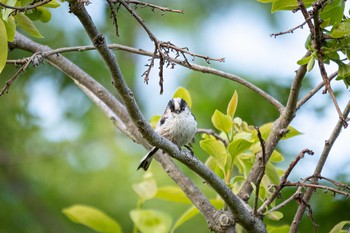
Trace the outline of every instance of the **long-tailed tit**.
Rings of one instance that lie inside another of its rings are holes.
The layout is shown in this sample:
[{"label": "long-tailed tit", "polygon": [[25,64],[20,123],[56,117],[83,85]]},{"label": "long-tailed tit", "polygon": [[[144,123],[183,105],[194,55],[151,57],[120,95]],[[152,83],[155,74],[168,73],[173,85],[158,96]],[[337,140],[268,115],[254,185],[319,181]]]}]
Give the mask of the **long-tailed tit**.
[{"label": "long-tailed tit", "polygon": [[[185,100],[178,98],[174,98],[169,101],[167,106],[163,115],[159,121],[155,130],[158,133],[162,136],[168,139],[174,143],[181,148],[183,146],[191,142],[195,134],[197,126],[197,122]],[[154,155],[158,150],[160,148],[153,147],[148,154],[143,157],[137,169],[143,168],[146,171],[149,167]]]}]

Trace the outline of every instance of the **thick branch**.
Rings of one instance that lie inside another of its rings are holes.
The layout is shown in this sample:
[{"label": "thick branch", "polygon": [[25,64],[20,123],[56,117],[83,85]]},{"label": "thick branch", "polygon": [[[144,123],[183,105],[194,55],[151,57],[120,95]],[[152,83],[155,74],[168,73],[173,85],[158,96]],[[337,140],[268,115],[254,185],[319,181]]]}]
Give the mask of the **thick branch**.
[{"label": "thick branch", "polygon": [[[278,119],[274,122],[272,126],[271,131],[265,144],[265,162],[268,162],[269,159],[281,138],[287,133],[287,128],[290,123],[294,117],[298,97],[301,86],[302,81],[306,73],[306,65],[300,66],[298,70],[291,86],[290,92],[287,104],[285,108]],[[264,172],[258,159],[257,158],[249,174],[238,195],[241,198],[246,201],[248,200],[253,190],[251,183],[252,181],[256,186],[258,179]],[[305,57],[309,56],[309,52],[307,52]]]},{"label": "thick branch", "polygon": [[91,39],[107,65],[112,75],[113,82],[121,97],[132,119],[133,120],[143,136],[153,145],[157,146],[188,166],[199,175],[204,178],[206,182],[212,186],[228,205],[234,216],[236,221],[240,223],[244,228],[251,232],[266,232],[265,226],[261,220],[255,218],[241,202],[241,201],[220,178],[189,152],[180,151],[179,148],[168,140],[159,136],[145,120],[135,100],[132,92],[128,87],[121,72],[115,56],[108,47],[102,35],[98,31],[91,18],[82,4],[78,0],[70,2],[71,11],[78,17],[85,29]]},{"label": "thick branch", "polygon": [[[144,145],[148,150],[150,146],[132,122],[124,106],[110,94],[108,90],[103,87],[82,70],[67,59],[60,55],[47,57],[48,62],[59,69],[68,76],[73,79],[78,86],[83,90],[96,105],[100,107],[103,111],[121,131],[135,141]],[[161,164],[173,180],[180,186],[201,212],[208,222],[210,229],[211,229],[217,232],[222,232],[221,226],[216,224],[218,220],[221,216],[217,210],[211,205],[209,201],[195,185],[175,164],[168,156],[156,156],[156,158]],[[17,33],[14,42],[10,44],[12,48],[18,48],[35,53],[50,53],[51,49],[45,46],[40,45]]]}]

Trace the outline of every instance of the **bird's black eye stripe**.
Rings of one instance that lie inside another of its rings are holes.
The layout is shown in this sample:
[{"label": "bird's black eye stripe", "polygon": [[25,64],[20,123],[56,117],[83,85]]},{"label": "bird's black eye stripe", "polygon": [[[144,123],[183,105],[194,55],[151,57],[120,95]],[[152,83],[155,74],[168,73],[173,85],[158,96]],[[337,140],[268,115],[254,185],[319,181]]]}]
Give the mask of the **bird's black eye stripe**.
[{"label": "bird's black eye stripe", "polygon": [[174,101],[172,98],[168,103],[168,110],[169,108],[171,112],[174,112],[175,110],[175,106]]},{"label": "bird's black eye stripe", "polygon": [[182,112],[185,108],[186,108],[187,104],[185,100],[181,99],[180,104],[180,108]]}]

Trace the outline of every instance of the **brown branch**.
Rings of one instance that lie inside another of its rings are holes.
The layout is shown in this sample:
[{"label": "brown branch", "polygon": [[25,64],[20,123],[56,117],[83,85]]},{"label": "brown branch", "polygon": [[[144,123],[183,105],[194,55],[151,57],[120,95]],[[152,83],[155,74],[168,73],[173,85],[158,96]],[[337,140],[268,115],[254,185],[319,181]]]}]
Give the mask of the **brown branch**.
[{"label": "brown branch", "polygon": [[119,34],[118,23],[116,11],[114,10],[113,1],[111,0],[107,0],[109,7],[111,11],[111,16],[109,17],[111,17],[113,21],[113,25],[115,26],[115,30],[116,36],[120,37],[119,36]]},{"label": "brown branch", "polygon": [[[72,1],[70,4],[70,9],[72,13],[74,13],[81,22],[90,38],[93,42],[111,73],[114,86],[118,91],[123,102],[131,118],[144,138],[151,144],[161,149],[190,168],[193,171],[203,178],[208,184],[216,190],[216,191],[226,203],[236,220],[246,229],[251,232],[266,232],[266,228],[262,221],[254,217],[242,203],[241,201],[223,181],[213,172],[187,150],[181,150],[174,144],[167,139],[162,137],[156,133],[144,118],[137,104],[133,93],[129,88],[126,83],[115,56],[108,47],[102,35],[100,34],[90,16],[83,5],[76,1]],[[203,214],[207,217],[215,217],[214,215],[201,212]],[[199,203],[194,203],[198,209],[200,207]]]},{"label": "brown branch", "polygon": [[[40,53],[34,53],[33,55],[28,58],[24,59],[22,59],[23,63],[23,64],[11,78],[7,81],[6,81],[5,85],[0,91],[0,96],[4,95],[3,94],[8,92],[10,87],[21,73],[25,71],[30,63],[32,63],[34,67],[35,66],[40,65],[38,64],[42,62],[42,58],[40,57]],[[15,63],[18,64],[20,63]]]},{"label": "brown branch", "polygon": [[294,33],[294,31],[300,28],[301,29],[303,29],[303,26],[307,23],[306,21],[301,24],[295,27],[283,32],[275,33],[270,34],[270,37],[272,37],[276,38],[277,36],[286,35],[284,34]]},{"label": "brown branch", "polygon": [[[324,86],[324,82],[323,81],[321,82],[306,94],[303,98],[298,101],[297,106],[297,110],[304,104],[313,96]],[[329,77],[329,81],[332,81],[338,74],[338,72],[333,72]]]},{"label": "brown branch", "polygon": [[323,185],[313,184],[313,183],[295,182],[288,182],[284,185],[287,186],[291,186],[300,187],[298,186],[304,187],[308,187],[314,189],[321,189],[327,191],[331,191],[331,192],[340,194],[349,198],[350,198],[350,193],[345,192],[338,189],[337,189]]},{"label": "brown branch", "polygon": [[227,140],[224,139],[218,134],[213,130],[212,129],[208,129],[198,128],[196,132],[196,133],[200,133],[209,135],[213,136],[216,140],[221,141],[227,148],[228,144]]},{"label": "brown branch", "polygon": [[274,191],[271,195],[262,205],[259,209],[258,212],[261,214],[263,214],[268,206],[279,196],[282,189],[286,186],[287,180],[290,174],[299,161],[303,158],[305,154],[313,155],[314,153],[313,151],[308,149],[305,149],[301,151],[297,156],[290,164],[286,170],[284,175],[281,177],[279,185],[276,187]]},{"label": "brown branch", "polygon": [[[338,137],[342,129],[343,123],[344,122],[340,119],[339,119],[334,129],[329,138],[326,142],[319,160],[313,174],[313,181],[312,179],[313,184],[317,184],[317,177],[319,177],[331,150],[334,143]],[[298,209],[294,217],[290,230],[291,233],[294,233],[298,232],[298,228],[303,215],[307,206],[303,204],[301,204]],[[303,197],[304,202],[307,203],[309,202],[313,193],[314,189],[314,188],[310,187],[308,188],[307,188],[306,192]],[[342,115],[345,120],[348,116],[350,112],[350,101],[349,101],[346,106]]]},{"label": "brown branch", "polygon": [[263,171],[258,178],[256,184],[256,191],[255,195],[254,206],[253,211],[255,216],[259,215],[258,214],[257,209],[258,211],[258,202],[259,198],[260,184],[265,173],[266,165],[266,159],[265,142],[263,138],[259,129],[259,127],[255,127],[260,144],[262,149],[261,148],[261,153],[258,153],[258,158],[255,160],[259,160],[260,165],[260,169]]},{"label": "brown branch", "polygon": [[[157,9],[164,12],[180,13],[184,13],[184,10],[177,10],[165,7],[160,6],[153,4],[139,1],[135,0],[125,0],[126,3],[129,4],[139,5],[143,7],[148,7],[152,9],[153,12],[155,8],[156,9]],[[118,0],[114,0],[114,2],[118,2]]]},{"label": "brown branch", "polygon": [[[281,113],[278,119],[274,121],[272,126],[271,131],[266,141],[265,146],[265,151],[266,155],[265,160],[267,162],[275,149],[278,143],[285,134],[286,130],[288,126],[291,122],[295,115],[297,101],[302,81],[305,76],[306,72],[306,66],[300,66],[296,73],[295,77],[291,85],[290,92],[286,106]],[[239,191],[238,196],[245,201],[249,199],[253,190],[251,183],[256,184],[259,178],[264,171],[261,169],[260,160],[255,160],[252,168],[246,180]],[[309,50],[304,56],[305,57],[310,56]]]},{"label": "brown branch", "polygon": [[[271,104],[280,112],[285,108],[280,102],[258,87],[243,78],[236,75],[232,74],[219,70],[210,67],[199,65],[185,61],[170,57],[166,58],[171,62],[183,66],[192,70],[220,77],[225,78],[238,83],[244,86],[259,95]],[[42,56],[48,56],[55,55],[60,53],[77,51],[81,52],[91,50],[96,50],[96,47],[92,46],[78,46],[74,47],[61,48],[57,49],[48,52],[42,53]],[[111,44],[107,47],[113,49],[124,51],[136,54],[150,57],[154,56],[154,52],[150,52],[142,49],[139,49],[123,45],[115,44]],[[7,62],[13,64],[20,64],[23,62],[23,58],[18,60],[13,60]],[[157,55],[155,58],[160,59]]]},{"label": "brown branch", "polygon": [[48,3],[52,1],[53,0],[44,0],[40,1],[34,4],[22,7],[13,6],[7,5],[1,2],[0,1],[0,6],[8,9],[12,9],[15,11],[13,12],[20,11],[18,12],[23,12],[39,7]]}]

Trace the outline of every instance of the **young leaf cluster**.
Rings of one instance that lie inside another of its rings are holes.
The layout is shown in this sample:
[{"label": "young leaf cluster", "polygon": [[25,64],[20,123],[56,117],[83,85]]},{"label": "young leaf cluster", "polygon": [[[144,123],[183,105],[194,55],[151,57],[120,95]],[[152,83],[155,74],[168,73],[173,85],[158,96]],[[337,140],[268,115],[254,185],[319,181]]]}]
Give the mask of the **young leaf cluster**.
[{"label": "young leaf cluster", "polygon": [[39,20],[45,23],[49,22],[51,18],[51,14],[48,8],[56,8],[60,6],[60,5],[56,0],[46,1],[47,3],[41,5],[39,4],[36,8],[33,4],[41,1],[23,0],[0,0],[0,64],[0,73],[1,73],[6,63],[8,52],[8,42],[13,42],[15,37],[16,28],[18,26],[30,35],[39,38],[43,38],[39,31],[36,27],[33,22],[35,20]]},{"label": "young leaf cluster", "polygon": [[[261,141],[266,140],[271,131],[272,123],[267,123],[263,125],[258,129],[248,124],[240,118],[235,116],[238,103],[238,95],[235,91],[227,107],[226,114],[218,110],[215,111],[211,118],[214,126],[219,132],[219,138],[212,135],[204,134],[200,144],[201,148],[208,153],[209,157],[206,162],[207,166],[213,170],[216,174],[224,180],[234,193],[238,193],[242,185],[246,179],[253,165],[257,155],[262,153],[262,146]],[[275,163],[281,162],[284,159],[281,153],[275,150],[270,159],[266,164],[265,174],[260,185],[259,199],[262,201],[271,196],[270,187],[278,184],[280,179],[284,172],[275,166]],[[297,130],[289,125],[288,132],[283,139],[286,139],[300,134]],[[283,214],[277,212],[268,214],[273,220],[279,220]],[[260,133],[260,139],[257,129]]]}]

